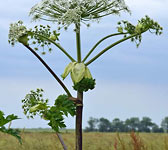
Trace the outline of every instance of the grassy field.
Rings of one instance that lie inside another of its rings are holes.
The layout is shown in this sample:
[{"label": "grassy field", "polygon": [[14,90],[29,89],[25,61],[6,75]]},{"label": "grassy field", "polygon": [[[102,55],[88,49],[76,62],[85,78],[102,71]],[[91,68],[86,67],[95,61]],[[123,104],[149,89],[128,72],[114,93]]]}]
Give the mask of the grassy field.
[{"label": "grassy field", "polygon": [[[83,150],[168,150],[168,134],[146,133],[138,133],[140,134],[134,133],[102,133],[96,132],[98,133],[84,133],[83,140]],[[6,134],[0,133],[0,150],[62,150],[62,148],[55,133],[51,132],[25,132],[21,134],[23,142],[21,146],[15,138],[11,136]],[[73,132],[69,132],[67,133],[62,133],[63,138],[68,147],[68,150],[75,150],[74,145],[75,134]]]}]

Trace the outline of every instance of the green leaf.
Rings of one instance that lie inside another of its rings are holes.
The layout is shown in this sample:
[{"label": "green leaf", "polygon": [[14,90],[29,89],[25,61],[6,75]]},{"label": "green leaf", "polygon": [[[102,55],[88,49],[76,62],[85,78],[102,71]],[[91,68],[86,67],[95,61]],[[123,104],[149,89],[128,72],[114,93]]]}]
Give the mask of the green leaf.
[{"label": "green leaf", "polygon": [[0,111],[0,127],[3,126],[8,123],[14,120],[19,119],[21,118],[19,118],[13,114],[12,115],[8,115],[6,118],[2,115],[4,115],[3,112]]},{"label": "green leaf", "polygon": [[75,84],[74,83],[74,87],[73,85],[74,90],[81,92],[88,92],[86,91],[91,90],[95,88],[95,83],[96,85],[95,80],[96,79],[88,78],[83,78],[81,81]]},{"label": "green leaf", "polygon": [[9,134],[17,138],[20,144],[22,144],[21,138],[20,135],[20,131],[17,129],[10,129],[12,128],[8,129],[6,129],[3,125],[0,129],[1,132]]},{"label": "green leaf", "polygon": [[13,114],[9,115],[8,115],[5,119],[4,114],[1,110],[0,113],[0,131],[11,135],[17,138],[21,144],[21,138],[19,134],[20,134],[20,131],[15,129],[7,129],[3,126],[10,122],[17,119],[21,119],[19,118]]},{"label": "green leaf", "polygon": [[53,105],[49,110],[45,112],[43,117],[45,117],[45,119],[49,120],[49,121],[48,125],[52,127],[52,129],[56,131],[57,132],[59,132],[59,129],[62,128],[66,127],[64,120],[64,116],[68,116],[70,114],[72,116],[74,116],[76,113],[76,108],[75,104],[71,101],[69,100],[67,95],[63,94],[63,95],[58,96],[56,100],[55,101],[54,107]]}]

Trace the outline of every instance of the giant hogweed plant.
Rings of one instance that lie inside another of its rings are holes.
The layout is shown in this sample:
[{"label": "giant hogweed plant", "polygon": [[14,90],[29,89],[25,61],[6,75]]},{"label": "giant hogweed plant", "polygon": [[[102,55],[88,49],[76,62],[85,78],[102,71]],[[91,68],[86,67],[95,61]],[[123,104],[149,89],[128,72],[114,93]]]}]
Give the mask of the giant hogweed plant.
[{"label": "giant hogweed plant", "polygon": [[[30,15],[33,21],[45,20],[51,23],[57,23],[58,26],[56,30],[51,30],[50,24],[46,26],[40,25],[30,29],[29,29],[24,25],[22,21],[19,21],[10,25],[9,36],[9,43],[13,46],[18,42],[22,44],[41,62],[52,75],[64,90],[65,94],[58,96],[55,102],[54,106],[48,106],[48,100],[43,100],[42,89],[37,89],[37,91],[32,91],[22,100],[24,112],[27,116],[32,118],[38,114],[44,119],[49,121],[48,125],[52,127],[58,133],[60,128],[66,127],[64,120],[64,116],[76,116],[76,150],[82,150],[82,121],[83,99],[83,93],[95,88],[95,80],[92,76],[88,66],[92,64],[96,60],[106,52],[111,50],[115,46],[125,41],[129,40],[135,43],[138,48],[142,40],[142,34],[148,31],[159,36],[162,32],[162,27],[158,23],[147,16],[139,20],[136,25],[124,20],[117,23],[116,32],[109,34],[98,41],[88,52],[84,58],[81,57],[82,52],[81,41],[81,36],[80,32],[82,23],[88,27],[93,21],[100,22],[100,19],[106,16],[113,15],[119,15],[122,11],[130,13],[130,11],[123,0],[43,0],[31,8]],[[65,68],[63,73],[61,76],[63,80],[70,74],[73,83],[73,87],[77,92],[77,97],[73,96],[66,85],[63,82],[42,58],[37,52],[41,50],[41,54],[46,54],[47,51],[52,52],[51,44],[55,45],[57,49],[61,51],[70,61]],[[67,30],[71,24],[73,26],[76,39],[76,59],[72,56],[68,50],[65,50],[59,40],[59,36],[62,29]],[[118,36],[120,37],[120,39],[101,50],[97,55],[89,59],[89,57],[101,43],[103,43],[107,39]]]}]

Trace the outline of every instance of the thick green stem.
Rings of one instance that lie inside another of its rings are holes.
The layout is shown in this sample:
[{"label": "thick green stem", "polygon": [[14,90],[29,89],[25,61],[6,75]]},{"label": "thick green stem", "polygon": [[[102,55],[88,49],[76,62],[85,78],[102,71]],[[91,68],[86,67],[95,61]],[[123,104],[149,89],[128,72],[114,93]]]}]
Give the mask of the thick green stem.
[{"label": "thick green stem", "polygon": [[97,42],[89,52],[82,61],[83,62],[87,61],[86,60],[91,54],[99,44],[108,38],[119,35],[128,34],[126,33],[114,33],[116,34],[111,34],[103,38]]},{"label": "thick green stem", "polygon": [[52,43],[62,51],[72,62],[75,62],[75,58],[74,60],[70,55],[61,45],[50,39],[42,35],[31,32],[31,33],[43,38]]},{"label": "thick green stem", "polygon": [[38,59],[47,69],[57,81],[62,87],[69,97],[72,97],[71,93],[69,91],[65,85],[64,84],[54,72],[46,63],[30,46],[26,45],[23,45],[30,50]]},{"label": "thick green stem", "polygon": [[131,35],[120,40],[110,45],[104,49],[89,61],[84,65],[88,66],[90,64],[103,54],[110,49],[115,46],[123,42],[136,36],[137,35],[139,34],[134,34],[132,35]]},{"label": "thick green stem", "polygon": [[77,58],[78,62],[81,62],[81,47],[80,34],[80,25],[78,24],[74,25],[76,26],[76,39],[77,53]]}]

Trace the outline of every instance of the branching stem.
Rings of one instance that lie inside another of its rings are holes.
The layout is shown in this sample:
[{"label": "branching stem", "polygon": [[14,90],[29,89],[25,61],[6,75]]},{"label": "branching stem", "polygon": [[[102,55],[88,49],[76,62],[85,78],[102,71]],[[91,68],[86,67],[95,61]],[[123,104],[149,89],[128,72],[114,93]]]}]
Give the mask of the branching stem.
[{"label": "branching stem", "polygon": [[67,94],[69,96],[67,97],[72,97],[71,93],[69,91],[65,85],[54,72],[48,65],[47,63],[46,65],[46,62],[33,50],[30,46],[26,45],[23,45],[32,52],[38,59],[46,68],[52,75],[57,81],[61,86]]},{"label": "branching stem", "polygon": [[107,36],[106,36],[97,42],[89,52],[82,61],[83,62],[87,61],[86,60],[91,54],[100,43],[109,38],[114,36],[126,34],[128,33],[114,33],[116,34],[111,34]]},{"label": "branching stem", "polygon": [[74,60],[70,55],[61,45],[50,39],[42,35],[31,32],[31,33],[43,38],[52,43],[62,51],[72,62],[75,62],[75,58]]},{"label": "branching stem", "polygon": [[130,38],[137,36],[135,35],[139,35],[136,33],[134,34],[129,36],[117,41],[117,42],[114,43],[110,45],[104,49],[89,61],[84,65],[88,66],[90,64],[103,54],[110,49],[115,46],[118,45],[118,44],[123,42],[129,39],[132,39]]}]

